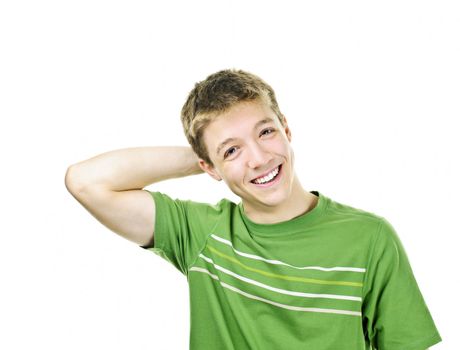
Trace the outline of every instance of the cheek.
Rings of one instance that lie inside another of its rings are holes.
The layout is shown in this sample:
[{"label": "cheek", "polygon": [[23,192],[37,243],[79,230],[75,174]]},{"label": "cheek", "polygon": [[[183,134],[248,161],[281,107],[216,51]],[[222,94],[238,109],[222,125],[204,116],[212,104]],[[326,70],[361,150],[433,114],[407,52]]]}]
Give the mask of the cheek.
[{"label": "cheek", "polygon": [[281,153],[287,154],[291,149],[291,144],[286,137],[280,137],[275,139],[274,138],[272,146],[278,150]]},{"label": "cheek", "polygon": [[243,164],[235,163],[232,167],[228,169],[227,174],[227,179],[231,182],[236,183],[240,183],[245,181],[246,172],[244,166],[241,165]]},{"label": "cheek", "polygon": [[222,173],[224,181],[227,183],[235,182],[241,174],[241,170],[237,170],[240,168],[234,165],[236,164],[232,164],[230,165],[229,165],[224,168]]},{"label": "cheek", "polygon": [[276,153],[285,157],[289,157],[292,158],[293,156],[293,150],[290,144],[288,143],[281,143],[283,144],[278,144],[276,148]]}]

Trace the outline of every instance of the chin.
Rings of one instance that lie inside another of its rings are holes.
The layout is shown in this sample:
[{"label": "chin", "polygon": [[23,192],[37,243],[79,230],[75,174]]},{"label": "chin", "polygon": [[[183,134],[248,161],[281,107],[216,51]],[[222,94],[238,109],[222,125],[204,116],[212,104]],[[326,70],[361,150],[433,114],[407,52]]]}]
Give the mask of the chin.
[{"label": "chin", "polygon": [[275,207],[276,207],[286,202],[287,201],[287,197],[283,197],[281,198],[276,198],[269,200],[265,200],[264,203],[266,206]]},{"label": "chin", "polygon": [[255,201],[260,204],[264,205],[268,207],[276,207],[286,202],[289,198],[288,194],[284,193],[276,193],[271,196],[256,196],[252,197],[252,201]]}]

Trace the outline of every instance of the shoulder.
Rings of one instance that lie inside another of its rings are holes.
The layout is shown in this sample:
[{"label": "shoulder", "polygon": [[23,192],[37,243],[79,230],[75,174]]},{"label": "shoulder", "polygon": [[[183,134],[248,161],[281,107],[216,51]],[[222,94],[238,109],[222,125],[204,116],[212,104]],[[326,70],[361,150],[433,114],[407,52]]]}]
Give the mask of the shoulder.
[{"label": "shoulder", "polygon": [[389,247],[398,248],[402,245],[394,227],[387,218],[370,210],[366,210],[357,206],[350,205],[339,201],[332,200],[326,197],[327,206],[325,212],[325,223],[331,225],[331,228],[343,233],[346,232],[346,237],[356,244],[361,243],[369,254],[374,254]]},{"label": "shoulder", "polygon": [[330,214],[334,214],[338,216],[346,217],[357,221],[377,223],[378,225],[383,218],[383,217],[371,211],[363,209],[359,207],[334,200],[326,197],[328,203],[327,210]]},{"label": "shoulder", "polygon": [[324,195],[326,204],[325,215],[327,221],[335,222],[339,225],[345,227],[352,227],[356,230],[365,233],[366,235],[378,236],[382,231],[387,232],[393,229],[388,220],[384,217],[370,210],[364,209],[358,206],[348,204],[328,198]]}]

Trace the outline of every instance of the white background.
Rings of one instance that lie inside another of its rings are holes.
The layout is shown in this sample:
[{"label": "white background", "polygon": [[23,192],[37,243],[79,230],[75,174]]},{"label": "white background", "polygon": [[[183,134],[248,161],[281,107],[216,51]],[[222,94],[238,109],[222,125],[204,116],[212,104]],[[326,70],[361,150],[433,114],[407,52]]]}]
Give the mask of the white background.
[{"label": "white background", "polygon": [[[459,156],[460,76],[460,10],[457,1],[284,1],[181,1],[3,1],[0,6],[1,219],[0,246],[0,349],[188,349],[189,336],[188,286],[185,277],[167,262],[112,232],[90,215],[66,190],[63,179],[68,166],[106,151],[128,147],[163,145],[187,145],[179,119],[180,109],[194,83],[223,68],[242,68],[260,76],[275,88],[280,106],[292,130],[297,173],[305,189],[319,191],[332,199],[385,216],[395,227],[405,247],[423,295],[444,341],[434,349],[458,349],[459,278],[458,267]],[[204,175],[167,181],[147,187],[176,197],[214,203],[223,197],[236,198],[223,184]]]}]

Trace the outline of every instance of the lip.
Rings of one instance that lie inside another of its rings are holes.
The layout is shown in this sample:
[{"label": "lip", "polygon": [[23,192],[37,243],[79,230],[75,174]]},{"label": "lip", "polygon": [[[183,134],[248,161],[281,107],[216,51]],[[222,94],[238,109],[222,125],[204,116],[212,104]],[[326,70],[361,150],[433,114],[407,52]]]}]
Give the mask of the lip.
[{"label": "lip", "polygon": [[[278,167],[279,167],[279,172],[276,177],[274,181],[272,182],[267,183],[263,184],[259,184],[251,182],[251,184],[256,186],[260,188],[269,187],[271,187],[277,184],[280,180],[284,174],[282,173],[284,173],[283,168],[281,163]],[[276,169],[275,167],[274,169]]]}]

